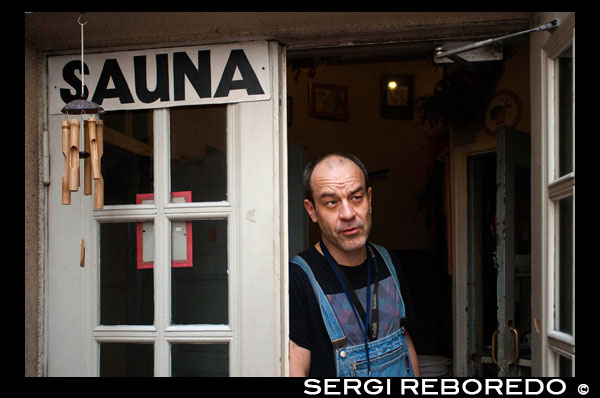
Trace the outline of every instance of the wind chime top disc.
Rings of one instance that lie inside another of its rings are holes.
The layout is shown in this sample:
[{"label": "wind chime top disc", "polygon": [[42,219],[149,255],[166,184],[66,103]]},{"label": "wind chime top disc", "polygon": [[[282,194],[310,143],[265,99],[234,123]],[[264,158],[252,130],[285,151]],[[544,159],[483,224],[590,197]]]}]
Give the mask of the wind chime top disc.
[{"label": "wind chime top disc", "polygon": [[64,106],[61,110],[62,113],[69,114],[77,114],[86,113],[90,114],[99,113],[103,113],[104,111],[102,107],[97,104],[93,102],[81,99],[77,99],[70,102]]}]

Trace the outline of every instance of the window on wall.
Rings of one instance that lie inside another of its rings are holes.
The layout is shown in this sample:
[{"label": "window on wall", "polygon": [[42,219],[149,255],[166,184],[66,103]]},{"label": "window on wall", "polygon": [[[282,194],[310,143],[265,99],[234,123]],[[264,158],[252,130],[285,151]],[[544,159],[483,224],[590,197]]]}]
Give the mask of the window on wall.
[{"label": "window on wall", "polygon": [[116,111],[105,114],[105,141],[102,162],[102,173],[105,179],[105,209],[94,214],[98,224],[99,256],[97,322],[94,334],[99,376],[230,376],[230,359],[234,333],[230,325],[230,295],[229,238],[232,209],[228,192],[228,153],[231,149],[228,137],[228,105],[163,109],[144,111]]},{"label": "window on wall", "polygon": [[548,303],[549,325],[548,338],[550,373],[557,376],[575,376],[575,188],[575,76],[574,72],[575,56],[574,21],[567,21],[574,27],[556,31],[545,47],[547,59],[547,89],[548,103],[547,159],[548,181],[547,189],[548,211],[548,227],[547,234],[548,244],[549,298]]}]

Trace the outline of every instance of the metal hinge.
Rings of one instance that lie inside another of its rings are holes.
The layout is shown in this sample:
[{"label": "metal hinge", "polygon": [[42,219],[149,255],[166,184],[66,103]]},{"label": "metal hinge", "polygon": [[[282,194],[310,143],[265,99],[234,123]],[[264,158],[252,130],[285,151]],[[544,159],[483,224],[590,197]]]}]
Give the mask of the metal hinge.
[{"label": "metal hinge", "polygon": [[45,186],[50,185],[50,162],[49,139],[49,133],[47,129],[44,129],[42,136],[42,181]]}]

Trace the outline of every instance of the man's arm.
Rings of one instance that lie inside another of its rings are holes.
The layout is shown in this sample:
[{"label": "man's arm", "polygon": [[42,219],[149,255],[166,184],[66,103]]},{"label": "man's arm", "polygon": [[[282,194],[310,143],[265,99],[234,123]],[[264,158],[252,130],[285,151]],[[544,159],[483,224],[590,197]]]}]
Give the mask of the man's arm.
[{"label": "man's arm", "polygon": [[290,364],[289,368],[291,377],[308,377],[310,369],[311,357],[311,351],[299,346],[290,340],[289,346]]},{"label": "man's arm", "polygon": [[410,336],[409,332],[405,329],[405,334],[407,342],[409,356],[413,369],[415,377],[420,377],[421,375],[419,362],[415,347],[411,337]]}]

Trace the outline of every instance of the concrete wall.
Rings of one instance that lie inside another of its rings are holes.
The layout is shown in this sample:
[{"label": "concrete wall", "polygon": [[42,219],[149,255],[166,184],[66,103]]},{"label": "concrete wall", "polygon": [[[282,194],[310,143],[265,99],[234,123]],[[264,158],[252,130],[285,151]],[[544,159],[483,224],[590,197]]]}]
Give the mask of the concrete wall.
[{"label": "concrete wall", "polygon": [[42,90],[41,73],[41,58],[40,53],[34,45],[25,40],[25,133],[24,138],[25,148],[25,189],[24,193],[25,213],[25,376],[42,376],[42,364],[43,308],[42,304],[43,272],[43,252],[44,220],[41,158],[42,159],[42,118],[41,94]]}]

